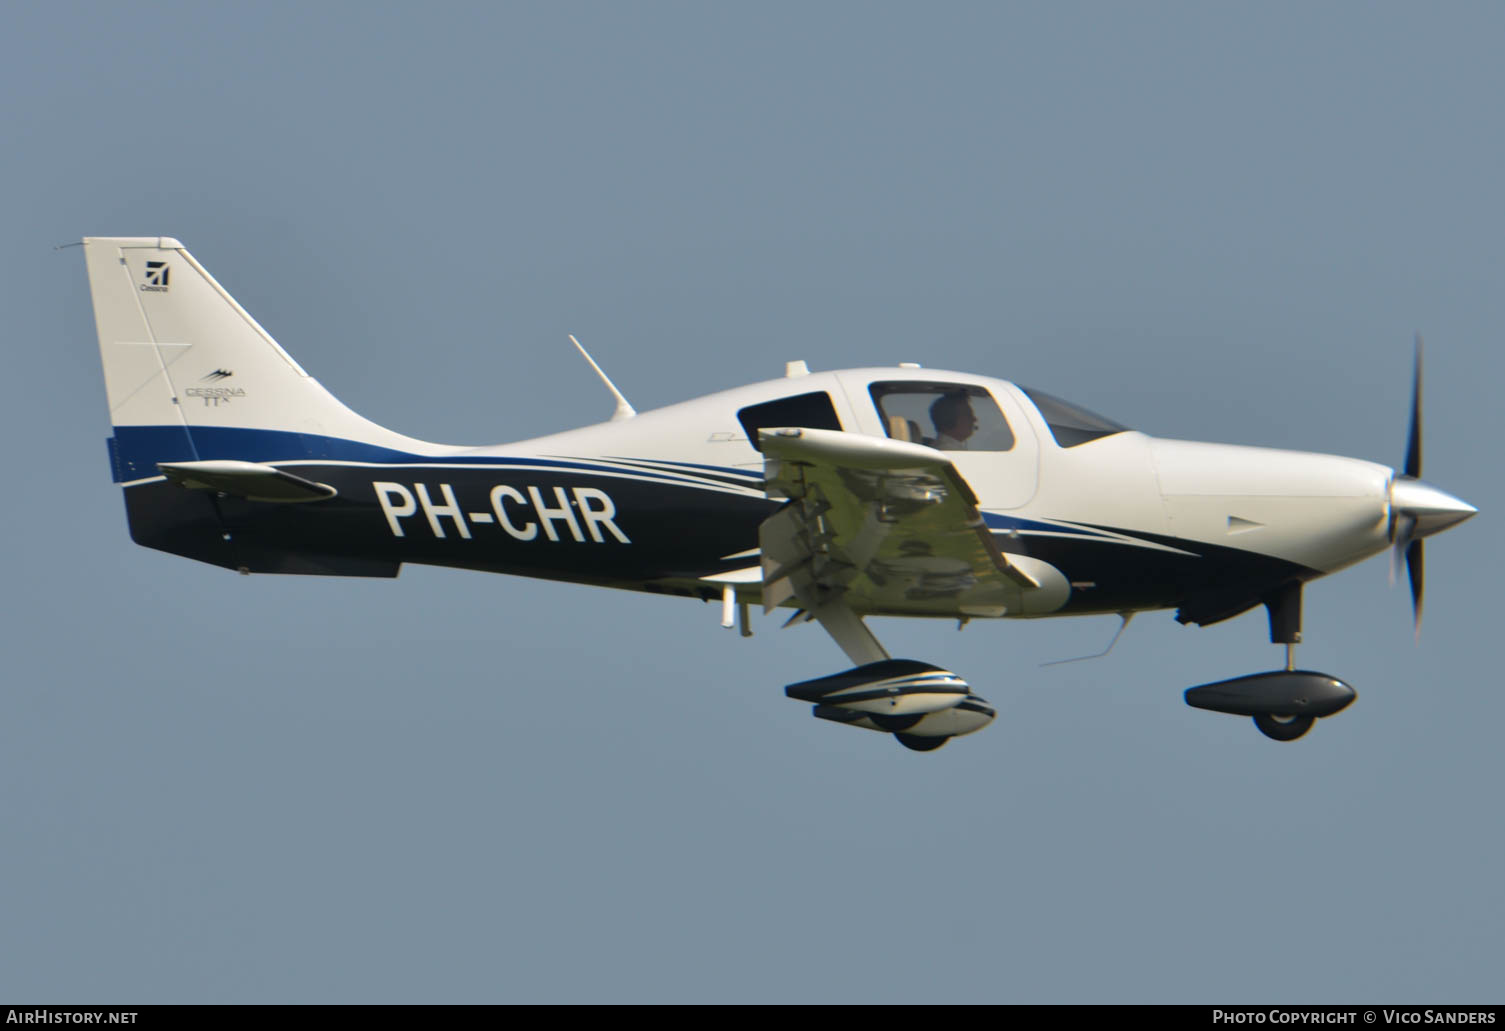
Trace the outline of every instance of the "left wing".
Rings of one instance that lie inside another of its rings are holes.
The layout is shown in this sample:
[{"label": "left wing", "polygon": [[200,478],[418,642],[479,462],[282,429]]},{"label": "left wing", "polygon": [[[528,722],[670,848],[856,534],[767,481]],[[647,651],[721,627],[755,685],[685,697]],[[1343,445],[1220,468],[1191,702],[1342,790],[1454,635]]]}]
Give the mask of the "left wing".
[{"label": "left wing", "polygon": [[810,612],[838,599],[857,613],[869,613],[968,617],[1050,611],[1065,602],[1069,587],[1059,572],[1037,559],[1001,552],[982,519],[977,496],[944,452],[918,444],[837,431],[807,428],[764,428],[760,432],[768,496],[790,501],[759,527],[765,612],[792,599]]}]

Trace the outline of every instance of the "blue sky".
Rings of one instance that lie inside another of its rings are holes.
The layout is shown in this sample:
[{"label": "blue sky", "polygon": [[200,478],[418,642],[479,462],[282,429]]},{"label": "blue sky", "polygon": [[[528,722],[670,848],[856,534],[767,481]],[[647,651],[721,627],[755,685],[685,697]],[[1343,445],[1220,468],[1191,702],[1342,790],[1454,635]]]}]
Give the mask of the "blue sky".
[{"label": "blue sky", "polygon": [[[0,732],[0,996],[55,1001],[223,1002],[660,1001],[1294,1002],[1498,1000],[1502,959],[1501,695],[1491,629],[1502,560],[1490,529],[1504,502],[1496,452],[1505,241],[1502,9],[1496,4],[763,4],[333,5],[35,5],[12,10],[0,49],[1,173],[10,190],[3,279],[14,367],[0,382],[13,479],[1,520],[11,601],[0,634],[9,662]],[[960,670],[1001,712],[987,731],[924,757],[811,718],[781,688],[846,664],[823,634],[763,621],[751,642],[719,629],[716,606],[456,571],[408,568],[395,583],[240,576],[132,546],[104,455],[109,428],[82,260],[52,247],[89,235],[174,234],[323,383],[360,413],[417,438],[472,444],[503,442],[606,418],[612,404],[564,337],[577,333],[639,410],[778,375],[791,358],[821,369],[909,361],[1009,378],[1053,392],[1155,434],[1402,460],[1413,332],[1427,335],[1426,478],[1480,507],[1480,517],[1429,545],[1426,630],[1413,645],[1407,596],[1377,560],[1312,586],[1299,662],[1354,683],[1360,702],[1290,746],[1181,702],[1184,687],[1277,665],[1261,614],[1202,630],[1143,615],[1108,659],[1041,669],[1042,662],[1101,649],[1116,621],[874,624],[889,649]]]}]

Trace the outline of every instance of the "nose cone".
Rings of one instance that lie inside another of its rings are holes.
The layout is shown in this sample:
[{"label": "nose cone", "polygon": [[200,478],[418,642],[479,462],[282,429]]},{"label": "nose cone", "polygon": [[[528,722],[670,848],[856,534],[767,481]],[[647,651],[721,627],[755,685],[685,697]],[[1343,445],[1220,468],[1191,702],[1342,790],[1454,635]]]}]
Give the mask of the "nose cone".
[{"label": "nose cone", "polygon": [[1476,514],[1477,509],[1455,497],[1425,482],[1408,476],[1398,475],[1392,479],[1389,491],[1392,521],[1409,520],[1411,527],[1408,536],[1413,539],[1426,537],[1449,528]]}]

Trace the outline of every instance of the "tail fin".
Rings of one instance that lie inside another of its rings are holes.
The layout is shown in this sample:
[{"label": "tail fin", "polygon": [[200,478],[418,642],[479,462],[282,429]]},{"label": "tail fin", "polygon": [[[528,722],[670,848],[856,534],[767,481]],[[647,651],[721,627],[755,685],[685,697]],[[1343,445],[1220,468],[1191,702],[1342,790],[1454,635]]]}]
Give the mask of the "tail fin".
[{"label": "tail fin", "polygon": [[174,238],[87,238],[83,240],[112,422],[112,459],[117,483],[156,476],[158,462],[230,459],[257,461],[278,457],[323,457],[447,451],[384,429],[351,411],[306,373]]}]

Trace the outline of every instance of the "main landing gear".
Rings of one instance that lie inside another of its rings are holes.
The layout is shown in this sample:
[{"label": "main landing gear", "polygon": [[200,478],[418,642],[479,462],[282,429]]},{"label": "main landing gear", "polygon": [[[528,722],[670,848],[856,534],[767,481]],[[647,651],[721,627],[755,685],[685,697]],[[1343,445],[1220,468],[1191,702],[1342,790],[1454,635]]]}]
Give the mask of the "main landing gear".
[{"label": "main landing gear", "polygon": [[[857,614],[838,602],[795,616],[818,621],[858,666],[840,673],[787,686],[786,696],[813,704],[812,714],[821,719],[893,735],[902,746],[913,751],[934,751],[952,738],[980,730],[994,720],[997,712],[957,674],[922,661],[891,658]],[[1300,641],[1302,584],[1292,580],[1261,599],[1268,610],[1271,642],[1285,646],[1285,668],[1192,687],[1184,693],[1188,706],[1252,718],[1258,731],[1276,741],[1294,741],[1309,732],[1317,720],[1344,710],[1357,696],[1353,687],[1325,673],[1294,668],[1294,645]]]},{"label": "main landing gear", "polygon": [[813,704],[812,714],[819,719],[890,734],[905,748],[920,752],[937,750],[953,737],[972,733],[992,723],[997,713],[985,700],[971,693],[969,685],[955,673],[918,660],[891,658],[857,615],[844,605],[830,604],[809,612],[857,665],[852,670],[786,686],[786,696]]},{"label": "main landing gear", "polygon": [[1348,706],[1357,696],[1352,686],[1326,674],[1294,668],[1293,651],[1301,636],[1301,582],[1291,582],[1266,596],[1264,603],[1269,613],[1271,643],[1284,644],[1286,651],[1285,669],[1202,685],[1185,691],[1187,705],[1230,714],[1250,716],[1261,733],[1276,741],[1294,741],[1308,732],[1318,718],[1330,716]]}]

